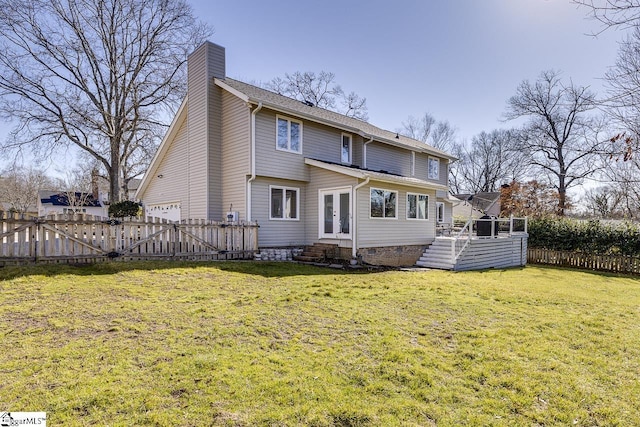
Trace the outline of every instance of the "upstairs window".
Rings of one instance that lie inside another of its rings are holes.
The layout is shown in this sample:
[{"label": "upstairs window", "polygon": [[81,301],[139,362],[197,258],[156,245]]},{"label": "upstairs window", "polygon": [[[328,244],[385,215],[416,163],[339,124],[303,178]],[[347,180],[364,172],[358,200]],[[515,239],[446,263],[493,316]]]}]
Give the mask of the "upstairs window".
[{"label": "upstairs window", "polygon": [[428,179],[437,180],[439,180],[439,178],[440,162],[438,158],[430,157],[428,159]]},{"label": "upstairs window", "polygon": [[272,186],[270,188],[270,219],[275,220],[298,220],[299,204],[299,188],[280,187]]},{"label": "upstairs window", "polygon": [[398,195],[397,191],[394,191],[371,188],[370,199],[370,218],[384,218],[397,219],[397,201]]},{"label": "upstairs window", "polygon": [[302,123],[285,117],[277,116],[277,124],[276,147],[279,150],[299,153],[301,152],[302,138]]},{"label": "upstairs window", "polygon": [[341,162],[345,164],[352,164],[352,137],[347,134],[342,134],[341,149]]},{"label": "upstairs window", "polygon": [[422,194],[417,194],[407,193],[407,219],[419,219],[424,220],[428,219],[428,195]]}]

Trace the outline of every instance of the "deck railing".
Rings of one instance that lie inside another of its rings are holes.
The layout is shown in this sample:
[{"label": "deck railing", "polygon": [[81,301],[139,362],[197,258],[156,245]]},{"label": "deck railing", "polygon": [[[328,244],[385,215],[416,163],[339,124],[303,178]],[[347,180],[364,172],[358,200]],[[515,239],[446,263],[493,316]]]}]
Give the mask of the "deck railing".
[{"label": "deck railing", "polygon": [[510,237],[516,234],[520,235],[528,232],[528,221],[527,217],[517,217],[511,216],[508,218],[499,218],[495,217],[487,218],[469,218],[464,225],[458,226],[454,223],[449,232],[451,239],[451,250],[452,260],[457,260],[469,244],[471,239],[480,239],[504,237]]}]

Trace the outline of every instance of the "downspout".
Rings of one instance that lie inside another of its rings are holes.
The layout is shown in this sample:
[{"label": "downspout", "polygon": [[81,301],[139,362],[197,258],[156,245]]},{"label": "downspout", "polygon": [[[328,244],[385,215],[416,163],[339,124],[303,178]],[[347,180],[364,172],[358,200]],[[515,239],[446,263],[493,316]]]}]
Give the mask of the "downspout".
[{"label": "downspout", "polygon": [[363,168],[366,169],[367,169],[367,145],[373,141],[373,135],[369,140],[364,143],[363,148]]},{"label": "downspout", "polygon": [[247,183],[247,192],[246,201],[247,205],[246,207],[247,221],[252,222],[252,181],[254,181],[256,177],[256,168],[255,164],[256,160],[256,132],[255,128],[256,118],[256,114],[261,110],[262,106],[262,102],[259,102],[257,107],[252,111],[251,116],[251,154],[250,152],[251,160],[251,175]]},{"label": "downspout", "polygon": [[352,258],[356,260],[358,247],[357,240],[357,210],[356,212],[357,204],[357,190],[368,184],[371,178],[368,175],[365,180],[361,183],[357,185],[353,188],[353,195],[352,199],[353,201],[352,212],[353,218],[352,223],[353,231],[352,229],[353,234],[352,249]]}]

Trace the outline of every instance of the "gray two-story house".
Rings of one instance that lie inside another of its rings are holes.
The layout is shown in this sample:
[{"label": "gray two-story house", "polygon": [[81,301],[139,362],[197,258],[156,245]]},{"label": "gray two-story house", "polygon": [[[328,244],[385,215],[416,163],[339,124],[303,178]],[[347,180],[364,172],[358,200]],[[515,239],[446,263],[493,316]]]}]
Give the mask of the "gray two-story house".
[{"label": "gray two-story house", "polygon": [[146,215],[176,220],[197,219],[226,220],[229,214],[234,221],[256,221],[259,225],[259,247],[264,248],[297,247],[319,243],[335,244],[342,258],[356,258],[368,263],[392,265],[412,265],[435,238],[437,223],[450,221],[451,205],[447,195],[447,174],[452,156],[422,142],[381,129],[366,122],[297,101],[246,83],[226,77],[224,48],[207,41],[188,57],[188,93],[158,150],[135,196],[143,202]]}]

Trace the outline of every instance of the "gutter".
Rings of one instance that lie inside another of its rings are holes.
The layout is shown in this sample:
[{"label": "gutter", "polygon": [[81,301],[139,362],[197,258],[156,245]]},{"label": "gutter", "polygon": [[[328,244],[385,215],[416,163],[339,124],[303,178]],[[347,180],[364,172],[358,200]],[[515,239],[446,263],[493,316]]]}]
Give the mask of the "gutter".
[{"label": "gutter", "polygon": [[352,239],[352,258],[356,260],[358,247],[357,240],[357,215],[356,211],[357,205],[357,190],[368,184],[371,178],[368,175],[365,180],[361,183],[357,185],[353,188],[353,194],[352,201],[353,205],[351,211],[353,216],[352,219],[352,230],[353,234]]},{"label": "gutter", "polygon": [[252,181],[254,181],[256,177],[256,126],[255,127],[257,113],[262,109],[262,102],[259,102],[257,106],[251,113],[251,149],[250,147],[251,153],[250,152],[251,160],[251,175],[247,182],[246,211],[247,221],[250,222],[252,221]]}]

